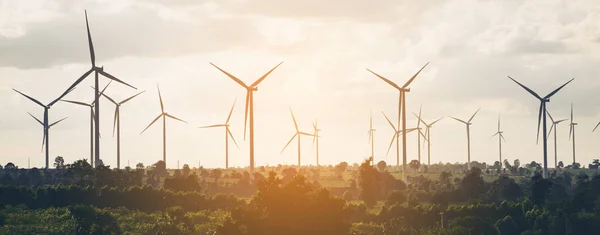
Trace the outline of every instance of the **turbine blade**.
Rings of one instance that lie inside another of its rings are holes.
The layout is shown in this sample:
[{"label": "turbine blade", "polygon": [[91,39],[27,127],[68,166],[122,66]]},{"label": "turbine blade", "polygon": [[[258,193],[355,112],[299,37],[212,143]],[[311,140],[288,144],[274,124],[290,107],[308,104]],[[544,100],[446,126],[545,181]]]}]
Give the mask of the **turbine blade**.
[{"label": "turbine blade", "polygon": [[373,124],[372,119],[373,121],[372,116],[372,110],[370,113],[370,129],[369,127],[370,130],[373,129]]},{"label": "turbine blade", "polygon": [[571,102],[571,120],[570,118],[572,124],[573,122],[573,105]]},{"label": "turbine blade", "polygon": [[46,133],[46,130],[47,132],[46,128],[44,128],[43,137],[41,149],[41,151],[42,153],[45,145]]},{"label": "turbine blade", "polygon": [[490,137],[490,139],[500,134],[499,133],[498,131],[497,133],[496,133]]},{"label": "turbine blade", "polygon": [[67,100],[61,100],[61,101],[74,104],[85,106],[89,107],[92,105],[88,104],[82,102]]},{"label": "turbine blade", "polygon": [[552,132],[552,131],[556,124],[554,122],[551,126],[551,127],[547,134],[546,138],[550,138],[550,136]]},{"label": "turbine blade", "polygon": [[539,135],[541,122],[543,111],[543,107],[544,103],[543,100],[540,104],[540,107],[538,117],[538,124],[537,137],[536,144],[540,143],[539,142]]},{"label": "turbine blade", "polygon": [[289,110],[290,108],[290,111],[293,121],[296,131],[298,132],[298,128],[299,129],[296,121],[292,110],[290,106]]},{"label": "turbine blade", "polygon": [[383,80],[390,85],[399,90],[401,90],[401,88],[395,83],[380,75],[368,69],[367,70],[376,76]]},{"label": "turbine blade", "polygon": [[247,122],[249,110],[249,102],[251,102],[251,96],[250,96],[252,91],[251,90],[247,90],[246,101],[245,107],[244,124],[244,140],[246,140],[245,137],[246,139]]},{"label": "turbine blade", "polygon": [[260,83],[271,73],[283,63],[283,61],[281,62],[273,68],[270,70],[265,74],[253,83],[252,83],[250,87],[254,87],[258,85]]},{"label": "turbine blade", "polygon": [[468,123],[460,119],[450,116],[449,117],[456,120],[465,124],[466,124]]},{"label": "turbine blade", "polygon": [[121,105],[125,103],[139,95],[145,92],[145,91],[146,90],[142,91],[124,100],[119,103],[119,105]]},{"label": "turbine blade", "polygon": [[209,63],[213,66],[222,72],[229,77],[242,86],[246,88],[248,88],[248,86],[243,82],[241,80],[225,71],[214,64],[213,63]]},{"label": "turbine blade", "polygon": [[65,117],[49,125],[49,128],[62,121],[68,118],[69,117]]},{"label": "turbine blade", "polygon": [[210,128],[219,127],[228,126],[225,124],[214,124],[216,125],[202,126],[198,128]]},{"label": "turbine blade", "polygon": [[500,130],[500,116],[499,114],[498,121],[498,133]]},{"label": "turbine blade", "polygon": [[570,80],[552,92],[550,93],[546,96],[543,98],[547,99],[554,95],[555,94],[565,86],[574,80],[574,78]]},{"label": "turbine blade", "polygon": [[295,133],[287,143],[281,151],[280,153],[284,153],[283,152],[287,147],[294,139],[298,134],[299,133]]},{"label": "turbine blade", "polygon": [[119,115],[119,105],[116,105],[114,116],[113,129],[113,136],[114,138],[115,130],[116,126],[118,117]]},{"label": "turbine blade", "polygon": [[86,27],[87,31],[88,40],[89,46],[90,55],[92,66],[93,67],[95,67],[95,54],[93,45],[90,31],[89,26],[87,15],[87,10],[85,10]]},{"label": "turbine blade", "polygon": [[413,81],[420,73],[429,63],[428,61],[417,73],[413,75],[413,77],[406,82],[402,88],[405,88],[409,86]]},{"label": "turbine blade", "polygon": [[161,94],[160,89],[158,84],[157,83],[157,88],[159,96],[160,106],[161,108],[161,112],[164,113],[164,107]]},{"label": "turbine blade", "polygon": [[573,130],[573,126],[571,123],[570,127],[569,138],[569,142],[571,139],[571,138]]},{"label": "turbine blade", "polygon": [[369,130],[368,132],[368,136],[369,138],[368,143],[370,144],[372,140],[371,141],[372,137],[372,130]]},{"label": "turbine blade", "polygon": [[480,110],[482,108],[479,108],[472,116],[469,120],[468,123],[472,123],[471,122],[476,115]]},{"label": "turbine blade", "polygon": [[314,138],[314,135],[309,133],[303,132],[297,132],[300,134],[307,136],[313,136]]},{"label": "turbine blade", "polygon": [[389,152],[393,144],[395,139],[396,139],[398,133],[396,132],[394,132],[394,134],[389,146],[387,151],[386,156],[390,155],[389,154]]},{"label": "turbine blade", "polygon": [[427,139],[427,138],[421,129],[419,129],[419,133],[426,141]]},{"label": "turbine blade", "polygon": [[166,116],[171,118],[182,122],[187,123],[187,122],[183,120],[173,116],[169,114],[165,113]]},{"label": "turbine blade", "polygon": [[24,96],[35,103],[43,107],[45,107],[47,106],[42,104],[42,103],[35,99],[15,89],[12,89],[16,92]]},{"label": "turbine blade", "polygon": [[422,111],[422,103],[419,110],[419,115],[416,117],[418,118],[417,123],[417,128],[420,127],[420,123]]},{"label": "turbine blade", "polygon": [[162,113],[156,117],[141,133],[140,134],[144,133],[145,131],[146,130],[161,117],[165,114],[163,114]]},{"label": "turbine blade", "polygon": [[592,132],[594,132],[600,124],[600,121],[594,128]]},{"label": "turbine blade", "polygon": [[500,134],[500,136],[505,143],[506,143],[506,141],[503,134]]},{"label": "turbine blade", "polygon": [[429,127],[433,126],[434,124],[443,119],[443,117],[440,118],[430,124],[429,123]]},{"label": "turbine blade", "polygon": [[102,70],[97,70],[98,72],[99,73],[108,78],[115,81],[127,86],[136,90],[137,90],[137,88],[133,86],[126,83],[112,75]]},{"label": "turbine blade", "polygon": [[383,111],[382,110],[382,114],[383,114],[385,118],[391,126],[393,129],[395,133],[397,130],[393,123],[390,121]]},{"label": "turbine blade", "polygon": [[556,124],[560,123],[569,119],[563,119],[558,121],[557,120]]},{"label": "turbine blade", "polygon": [[226,126],[226,130],[228,134],[231,138],[238,149],[239,149],[239,147],[229,128],[227,127]]},{"label": "turbine blade", "polygon": [[512,80],[527,91],[534,96],[539,99],[542,100],[542,98],[536,93],[532,90],[522,84],[518,82],[514,79],[512,77],[508,76],[508,78]]},{"label": "turbine blade", "polygon": [[30,113],[28,112],[29,115],[33,118],[40,124],[43,126],[44,126],[44,123]]},{"label": "turbine blade", "polygon": [[236,103],[237,99],[235,99],[230,111],[230,112],[226,120],[225,124],[228,124],[230,119]]},{"label": "turbine blade", "polygon": [[553,118],[550,113],[546,110],[546,112],[549,117],[554,124],[555,122]]},{"label": "turbine blade", "polygon": [[60,100],[61,99],[73,90],[74,90],[77,85],[81,82],[93,71],[94,71],[94,67],[86,72],[70,86],[63,94],[56,99],[56,100]]},{"label": "turbine blade", "polygon": [[111,98],[103,93],[101,93],[102,96],[106,98],[114,104],[116,105],[120,105],[116,102]]}]

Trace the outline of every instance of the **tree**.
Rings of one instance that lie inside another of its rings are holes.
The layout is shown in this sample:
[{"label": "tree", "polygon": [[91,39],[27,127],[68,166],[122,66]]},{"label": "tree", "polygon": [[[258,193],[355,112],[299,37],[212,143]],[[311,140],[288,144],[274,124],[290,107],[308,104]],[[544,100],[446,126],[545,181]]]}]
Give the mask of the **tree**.
[{"label": "tree", "polygon": [[380,172],[382,172],[386,170],[387,169],[387,165],[385,161],[381,160],[383,161],[380,161],[377,163],[377,167]]},{"label": "tree", "polygon": [[417,171],[419,169],[420,165],[419,161],[417,160],[413,160],[409,163],[409,167],[413,169],[415,171]]},{"label": "tree", "polygon": [[57,156],[55,159],[54,164],[53,164],[56,169],[63,169],[65,168],[64,159],[62,156]]},{"label": "tree", "polygon": [[19,168],[12,163],[13,162],[9,162],[5,165],[4,169],[9,170],[13,170]]},{"label": "tree", "polygon": [[370,161],[367,159],[360,165],[359,169],[358,180],[358,184],[360,193],[360,197],[364,202],[366,206],[370,208],[374,206],[378,199],[378,193],[380,190],[380,183],[378,179],[378,171],[370,165]]},{"label": "tree", "polygon": [[215,179],[215,182],[218,181],[221,176],[222,172],[220,169],[213,169],[211,172],[211,177]]},{"label": "tree", "polygon": [[343,174],[347,167],[348,167],[348,163],[346,162],[342,162],[338,164],[334,167],[334,170],[338,178],[342,179],[343,178]]},{"label": "tree", "polygon": [[188,177],[190,173],[190,171],[191,171],[189,166],[188,164],[184,164],[183,167],[182,171],[183,175],[183,177]]},{"label": "tree", "polygon": [[141,168],[143,171],[144,167],[144,164],[142,163],[137,163],[136,165],[136,169],[140,170]]},{"label": "tree", "polygon": [[559,170],[564,167],[564,163],[561,161],[559,161],[557,165],[557,166],[559,169]]},{"label": "tree", "polygon": [[460,184],[460,191],[462,195],[465,199],[476,198],[480,195],[485,192],[484,183],[483,179],[481,175],[482,171],[478,168],[472,168],[471,170],[467,171],[466,175],[462,180]]}]

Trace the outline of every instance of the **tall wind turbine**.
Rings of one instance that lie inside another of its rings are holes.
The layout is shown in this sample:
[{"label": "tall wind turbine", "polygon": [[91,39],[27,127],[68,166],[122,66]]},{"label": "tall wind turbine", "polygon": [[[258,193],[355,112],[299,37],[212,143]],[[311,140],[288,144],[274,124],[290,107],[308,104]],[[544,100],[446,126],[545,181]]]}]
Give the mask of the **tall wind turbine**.
[{"label": "tall wind turbine", "polygon": [[546,114],[545,116],[546,110],[546,103],[550,101],[549,97],[551,97],[555,94],[561,89],[569,83],[574,80],[574,78],[570,80],[547,95],[543,98],[536,93],[532,90],[518,82],[514,79],[508,75],[508,78],[512,80],[539,100],[540,100],[540,106],[538,116],[538,127],[536,144],[539,140],[540,123],[543,122],[543,159],[544,163],[543,176],[544,178],[548,178],[547,160],[547,135]]},{"label": "tall wind turbine", "polygon": [[492,137],[498,136],[499,142],[499,162],[502,163],[502,141],[506,142],[506,141],[503,135],[503,131],[501,131],[500,124],[500,116],[499,114],[498,121],[498,129],[497,131]]},{"label": "tall wind turbine", "polygon": [[554,131],[554,144],[555,162],[555,169],[556,169],[558,165],[557,152],[557,125],[562,122],[567,120],[569,119],[564,119],[556,121],[554,120],[548,111],[545,112],[547,113],[549,118],[551,119],[552,123],[550,130],[547,137],[547,139],[552,132],[553,129]]},{"label": "tall wind turbine", "polygon": [[301,165],[301,141],[300,135],[312,136],[314,135],[304,132],[300,131],[294,116],[292,111],[290,107],[290,112],[292,117],[296,132],[295,133],[284,147],[281,152],[282,153],[293,140],[297,137],[298,145],[298,167],[302,166]]},{"label": "tall wind turbine", "polygon": [[66,117],[65,117],[51,124],[45,123],[41,121],[30,113],[28,112],[29,115],[33,118],[40,124],[43,126],[44,130],[44,137],[42,143],[42,150],[44,147],[44,141],[46,144],[46,168],[48,168],[48,154],[49,134],[49,130],[51,127],[64,120],[68,118]]},{"label": "tall wind turbine", "polygon": [[250,175],[252,179],[254,176],[254,166],[255,162],[254,157],[254,113],[253,109],[254,105],[253,100],[253,92],[258,90],[258,85],[272,72],[284,62],[281,62],[273,68],[249,86],[236,77],[223,70],[215,65],[210,63],[215,67],[247,90],[246,99],[245,113],[244,128],[244,140],[246,135],[246,124],[249,115],[249,121],[250,129],[249,127],[250,141]]},{"label": "tall wind turbine", "polygon": [[[402,129],[406,130],[406,102],[405,93],[410,92],[410,88],[407,88],[413,81],[417,76],[429,63],[429,61],[414,75],[401,87],[397,85],[397,84],[386,78],[368,69],[367,70],[375,75],[399,91],[399,98],[398,121],[398,126],[400,126],[400,118],[402,121]],[[406,139],[406,131],[403,131],[402,132],[403,149],[402,147],[403,163],[402,168],[403,180],[406,181],[406,173],[405,175],[407,162]],[[397,165],[399,165],[399,144],[397,141]],[[395,138],[399,138],[399,132],[397,132],[398,136]]]},{"label": "tall wind turbine", "polygon": [[[54,100],[46,105],[43,104],[39,101],[15,89],[12,89],[16,92],[24,96],[35,103],[43,107],[44,111],[43,122],[42,122],[30,114],[33,117],[44,126],[44,137],[46,148],[45,156],[46,158],[46,163],[45,168],[49,168],[49,138],[48,131],[49,127],[65,119],[62,119],[52,124],[49,124],[48,117],[49,110],[53,104],[60,100],[60,97]],[[70,89],[65,93],[69,93],[74,89]],[[42,144],[42,149],[44,145],[44,141]]]},{"label": "tall wind turbine", "polygon": [[115,128],[116,128],[117,136],[117,168],[120,169],[120,117],[120,106],[125,103],[137,96],[145,92],[145,90],[143,91],[138,93],[128,98],[121,101],[122,102],[117,102],[102,92],[101,95],[108,99],[111,102],[116,106],[115,110],[113,126],[113,137],[115,132]]},{"label": "tall wind turbine", "polygon": [[[402,131],[402,133],[406,132],[409,133],[415,130],[417,130],[417,128],[411,128],[407,130],[401,130],[397,128],[396,127],[389,119],[385,114],[383,111],[382,113],[394,131],[394,134],[387,151],[386,155],[390,153],[389,152],[395,140],[397,144],[399,141],[399,135]],[[397,159],[397,166],[399,163],[399,159]],[[403,176],[405,173],[403,170]],[[403,169],[404,170],[404,166]]]},{"label": "tall wind turbine", "polygon": [[422,105],[419,110],[419,113],[417,117],[417,126],[416,126],[418,133],[417,137],[418,141],[418,162],[421,163],[421,137],[425,138],[423,139],[428,139],[422,131],[422,127],[421,129],[420,124],[422,109]]},{"label": "tall wind turbine", "polygon": [[236,102],[234,101],[229,114],[224,124],[219,124],[207,126],[199,127],[200,128],[206,128],[221,127],[225,127],[225,165],[226,165],[225,169],[228,169],[228,152],[229,140],[229,136],[233,140],[237,148],[239,149],[239,147],[232,134],[229,128],[229,121],[231,117]]},{"label": "tall wind turbine", "polygon": [[[430,153],[431,153],[430,149],[431,143],[430,130],[433,125],[442,119],[443,119],[443,117],[434,121],[429,124],[428,124],[420,118],[419,119],[426,127],[426,134],[427,138],[426,139],[428,144],[427,149],[428,147],[428,166],[430,166]],[[414,115],[418,117],[415,113]]]},{"label": "tall wind turbine", "polygon": [[318,128],[318,122],[316,119],[315,122],[313,124],[313,131],[314,129],[313,136],[313,146],[314,146],[316,142],[316,165],[319,166],[319,132],[322,130]]},{"label": "tall wind turbine", "polygon": [[467,164],[468,166],[468,170],[471,170],[470,151],[470,125],[472,124],[471,122],[480,109],[480,107],[472,116],[467,122],[466,120],[466,122],[460,119],[454,117],[450,117],[456,120],[465,124],[466,125],[467,141],[467,152],[468,160]]},{"label": "tall wind turbine", "polygon": [[[61,100],[61,101],[70,103],[78,105],[85,106],[90,108],[90,164],[94,166],[94,150],[94,121],[95,117],[94,112],[94,106],[95,102],[93,100],[90,104],[77,101],[65,100]],[[105,87],[101,92],[102,95],[112,81],[112,79]]]},{"label": "tall wind turbine", "polygon": [[166,160],[166,119],[167,117],[186,123],[188,123],[178,118],[171,115],[164,111],[164,107],[160,90],[159,86],[157,84],[157,89],[158,91],[161,109],[161,114],[160,114],[143,130],[140,134],[144,133],[145,131],[146,130],[160,118],[162,117],[163,119],[163,160],[166,166],[167,161]]},{"label": "tall wind turbine", "polygon": [[573,122],[573,104],[571,104],[571,111],[570,128],[569,138],[571,141],[571,137],[572,135],[573,151],[573,165],[576,161],[576,153],[575,134],[575,125],[576,127],[577,123]]},{"label": "tall wind turbine", "polygon": [[60,100],[65,96],[80,83],[89,75],[93,72],[95,73],[95,94],[94,102],[95,114],[95,154],[95,159],[94,163],[97,165],[100,158],[100,140],[99,142],[100,135],[99,131],[100,127],[99,119],[100,111],[100,104],[99,100],[100,96],[99,87],[99,73],[105,77],[123,84],[132,88],[138,89],[124,82],[103,70],[103,66],[101,67],[96,66],[95,59],[95,53],[93,45],[87,17],[87,11],[85,11],[86,27],[90,54],[91,62],[91,68],[86,72],[69,87],[59,98]]},{"label": "tall wind turbine", "polygon": [[368,134],[369,136],[369,142],[371,145],[371,156],[373,160],[373,162],[375,162],[374,157],[374,132],[377,131],[373,128],[373,124],[372,113],[370,115],[370,122]]}]

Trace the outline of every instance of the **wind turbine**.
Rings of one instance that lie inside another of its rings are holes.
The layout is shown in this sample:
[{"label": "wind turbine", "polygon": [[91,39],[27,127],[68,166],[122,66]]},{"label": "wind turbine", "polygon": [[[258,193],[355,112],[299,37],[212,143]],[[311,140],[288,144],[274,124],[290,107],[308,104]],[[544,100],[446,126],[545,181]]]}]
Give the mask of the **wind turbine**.
[{"label": "wind turbine", "polygon": [[[400,118],[402,121],[402,129],[406,130],[406,102],[405,93],[410,92],[410,88],[407,88],[413,81],[417,76],[429,63],[429,61],[401,87],[397,85],[397,84],[386,78],[368,69],[367,70],[375,75],[399,91],[399,98],[398,121],[398,126],[400,126]],[[402,153],[403,157],[403,161],[402,170],[403,180],[406,181],[405,168],[407,164],[406,139],[406,132],[407,131],[402,131],[403,138],[402,140],[403,144]],[[399,142],[397,142],[397,167],[399,164]],[[398,136],[401,133],[397,132]]]},{"label": "wind turbine", "polygon": [[313,124],[313,131],[314,129],[313,138],[313,145],[314,147],[316,141],[316,163],[318,167],[319,165],[319,135],[318,135],[321,130],[321,129],[318,128],[318,122],[316,119],[315,122]]},{"label": "wind turbine", "polygon": [[116,126],[117,138],[117,168],[120,169],[120,117],[120,106],[125,103],[137,96],[145,92],[145,90],[143,91],[138,93],[120,102],[117,102],[102,92],[101,95],[108,99],[111,102],[116,106],[115,110],[113,126],[113,137],[115,132],[115,128]]},{"label": "wind turbine", "polygon": [[281,152],[282,153],[293,140],[297,137],[298,145],[298,167],[302,166],[301,165],[301,141],[300,135],[312,136],[314,135],[304,132],[300,131],[294,116],[291,108],[290,107],[290,112],[293,120],[296,132],[291,138],[288,142],[284,147]]},{"label": "wind turbine", "polygon": [[282,61],[277,65],[253,83],[249,86],[236,77],[223,70],[212,63],[209,63],[222,72],[243,87],[247,90],[246,99],[245,113],[244,128],[244,141],[246,136],[246,124],[249,115],[250,135],[250,160],[250,175],[252,179],[254,176],[254,166],[255,162],[254,157],[254,113],[253,106],[254,108],[253,97],[253,92],[258,90],[258,85],[272,72],[284,62]]},{"label": "wind turbine", "polygon": [[506,141],[503,135],[503,131],[501,131],[500,124],[500,116],[499,114],[498,121],[498,129],[497,131],[492,137],[498,136],[499,140],[499,162],[502,163],[502,141],[506,142]]},{"label": "wind turbine", "polygon": [[576,156],[575,151],[576,153],[575,136],[575,126],[578,124],[573,122],[573,104],[571,104],[571,111],[570,128],[569,138],[570,140],[572,135],[573,151],[573,164],[576,163]]},{"label": "wind turbine", "polygon": [[65,96],[80,83],[89,75],[94,71],[95,77],[95,94],[94,103],[95,113],[94,120],[95,128],[95,160],[94,162],[97,167],[98,161],[100,158],[100,143],[99,139],[100,135],[99,131],[100,127],[99,119],[100,111],[100,104],[99,100],[100,96],[100,93],[98,89],[99,85],[99,73],[105,77],[123,84],[137,90],[138,89],[124,82],[103,70],[103,66],[101,67],[96,66],[95,59],[95,53],[93,45],[87,17],[87,11],[85,11],[86,27],[90,54],[91,62],[91,68],[86,72],[71,85],[59,98],[59,100]]},{"label": "wind turbine", "polygon": [[539,140],[540,121],[544,122],[543,123],[543,159],[544,163],[543,176],[544,178],[548,178],[547,162],[547,132],[546,117],[545,113],[547,112],[546,107],[546,103],[550,101],[549,98],[555,94],[561,89],[569,83],[574,80],[574,78],[570,80],[547,95],[542,98],[536,93],[532,90],[518,82],[514,79],[508,75],[509,80],[510,79],[534,96],[540,101],[540,106],[538,116],[538,127],[536,144]]},{"label": "wind turbine", "polygon": [[162,117],[163,119],[163,160],[165,163],[165,167],[166,165],[166,119],[167,117],[186,123],[188,123],[184,121],[165,112],[163,103],[162,98],[158,84],[157,83],[157,88],[159,96],[160,103],[161,109],[161,114],[160,114],[143,130],[140,134],[144,133],[145,131],[146,130],[160,118]]},{"label": "wind turbine", "polygon": [[417,127],[416,127],[418,131],[417,140],[418,138],[418,162],[421,163],[421,137],[425,138],[423,139],[427,139],[427,138],[422,131],[422,129],[420,126],[420,122],[422,110],[422,105],[419,110],[419,113],[417,117]]},{"label": "wind turbine", "polygon": [[466,122],[462,120],[454,117],[450,117],[456,120],[465,124],[466,125],[467,139],[467,150],[468,160],[467,164],[468,166],[468,170],[471,170],[470,151],[470,125],[472,124],[471,122],[480,109],[480,107],[472,116],[467,122]]},{"label": "wind turbine", "polygon": [[557,125],[562,122],[567,120],[569,119],[564,119],[556,121],[554,120],[548,111],[546,111],[546,112],[551,120],[552,122],[552,124],[549,132],[547,138],[548,138],[554,128],[554,144],[555,162],[555,167],[556,169],[558,164],[557,155]]},{"label": "wind turbine", "polygon": [[[90,164],[93,165],[94,163],[94,150],[94,116],[95,118],[94,111],[95,101],[93,101],[89,104],[77,101],[65,100],[61,100],[61,101],[88,107],[90,108]],[[112,81],[112,79],[101,92],[102,95]]]},{"label": "wind turbine", "polygon": [[[426,134],[427,138],[426,139],[428,144],[427,149],[428,147],[428,166],[430,166],[430,150],[431,142],[430,144],[431,139],[430,134],[430,130],[433,125],[442,119],[443,119],[443,117],[438,119],[437,120],[432,122],[429,124],[428,124],[420,118],[419,119],[426,127]],[[417,115],[413,113],[414,115],[418,117]]]},{"label": "wind turbine", "polygon": [[[60,97],[54,100],[46,105],[43,104],[39,101],[15,89],[12,89],[16,92],[24,96],[35,103],[43,107],[44,111],[43,122],[33,116],[34,115],[29,114],[33,117],[41,124],[43,125],[44,129],[44,134],[43,134],[45,142],[46,148],[45,156],[46,158],[46,163],[45,167],[49,169],[49,138],[48,129],[53,125],[63,120],[64,120],[64,118],[52,124],[49,124],[48,117],[49,113],[48,115],[49,110],[53,104],[60,100]],[[74,89],[67,90],[67,94],[73,90]],[[44,144],[44,140],[42,146],[43,149]]]},{"label": "wind turbine", "polygon": [[[407,130],[403,130],[397,129],[395,125],[391,122],[385,114],[383,111],[382,113],[394,131],[394,134],[387,151],[386,155],[390,153],[389,152],[394,142],[395,139],[397,144],[400,141],[397,139],[401,138],[399,136],[400,133],[409,133],[415,130],[417,130],[417,128],[411,128]],[[403,168],[403,175],[405,174],[404,171],[404,165]],[[397,166],[399,163],[400,162],[397,162]],[[399,161],[399,159],[396,160]]]},{"label": "wind turbine", "polygon": [[377,131],[373,128],[373,124],[372,113],[370,115],[370,122],[368,134],[369,136],[369,142],[371,145],[371,157],[373,158],[373,162],[375,161],[374,158],[374,132]]},{"label": "wind turbine", "polygon": [[206,128],[221,127],[225,127],[225,162],[226,168],[224,169],[228,169],[228,152],[229,140],[229,136],[233,140],[237,148],[239,149],[239,147],[232,134],[229,128],[229,121],[231,117],[236,102],[234,100],[234,102],[225,123],[223,124],[219,124],[207,126],[199,127],[200,128]]}]

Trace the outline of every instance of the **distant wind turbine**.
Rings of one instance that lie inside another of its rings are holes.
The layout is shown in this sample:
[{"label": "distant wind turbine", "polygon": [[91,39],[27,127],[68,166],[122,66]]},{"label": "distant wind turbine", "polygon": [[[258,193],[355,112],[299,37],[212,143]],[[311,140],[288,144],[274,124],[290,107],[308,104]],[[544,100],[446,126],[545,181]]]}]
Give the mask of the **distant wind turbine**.
[{"label": "distant wind turbine", "polygon": [[[43,104],[39,101],[15,89],[13,89],[14,91],[18,93],[44,108],[43,121],[43,122],[36,118],[32,115],[30,114],[32,117],[36,119],[39,123],[43,125],[44,129],[42,148],[43,148],[44,144],[44,140],[45,141],[46,149],[45,155],[46,161],[45,168],[49,168],[49,138],[48,129],[53,125],[63,120],[64,120],[64,118],[52,124],[49,124],[48,117],[51,106],[60,100],[60,97],[54,100],[46,105]],[[73,90],[75,88],[66,91],[67,94]]]},{"label": "distant wind turbine", "polygon": [[166,166],[167,161],[166,160],[166,119],[167,117],[186,123],[188,123],[184,121],[165,112],[161,94],[159,86],[157,85],[161,109],[161,114],[160,114],[143,130],[140,134],[144,133],[148,128],[160,118],[162,117],[163,119],[163,160]]},{"label": "distant wind turbine", "polygon": [[547,113],[549,118],[551,119],[552,123],[550,130],[548,133],[547,139],[552,132],[553,129],[554,131],[554,144],[555,162],[555,169],[556,169],[558,165],[557,150],[557,125],[562,122],[567,120],[569,119],[564,119],[556,121],[553,118],[547,110],[546,113]]},{"label": "distant wind turbine", "polygon": [[[399,142],[398,138],[400,138],[399,135],[401,133],[405,133],[403,132],[409,133],[415,130],[417,130],[417,128],[411,128],[405,131],[406,130],[401,130],[396,128],[396,127],[383,112],[382,113],[394,131],[394,134],[387,151],[386,155],[390,153],[389,152],[395,140],[397,141],[395,142]],[[399,164],[397,161],[397,165]],[[403,170],[405,169],[403,166]],[[399,160],[398,158],[397,160]]]},{"label": "distant wind turbine", "polygon": [[548,179],[547,158],[547,136],[546,114],[545,116],[546,110],[546,103],[550,101],[550,97],[551,97],[555,94],[561,89],[572,81],[574,80],[574,78],[570,80],[547,95],[543,98],[536,93],[532,90],[518,82],[514,79],[508,75],[508,78],[512,80],[539,100],[540,100],[540,106],[538,116],[538,127],[536,144],[539,140],[539,136],[540,126],[541,122],[543,122],[543,162],[544,160],[543,177]]},{"label": "distant wind turbine", "polygon": [[427,138],[422,131],[422,128],[420,127],[420,123],[422,111],[422,105],[419,110],[419,113],[417,117],[417,126],[416,126],[418,133],[417,137],[418,141],[418,162],[421,163],[421,137],[425,139],[427,139]]},{"label": "distant wind turbine", "polygon": [[[443,117],[442,117],[428,124],[420,118],[419,119],[426,127],[426,134],[427,138],[426,139],[428,144],[427,149],[428,147],[428,166],[430,166],[430,164],[431,154],[430,156],[431,150],[430,152],[431,143],[430,130],[433,125],[439,121],[443,119]],[[417,115],[413,113],[414,115],[418,117]]]},{"label": "distant wind turbine", "polygon": [[95,163],[96,167],[100,158],[100,140],[99,142],[100,134],[99,130],[100,128],[99,118],[100,114],[100,104],[99,100],[100,96],[99,87],[99,74],[112,80],[116,81],[132,88],[138,89],[124,82],[103,70],[103,66],[101,67],[96,66],[95,59],[95,53],[93,45],[87,17],[87,11],[85,11],[86,25],[89,48],[91,61],[91,68],[86,72],[69,87],[59,98],[59,100],[65,96],[80,83],[89,75],[93,72],[95,73],[95,97],[94,101],[95,115],[95,122],[94,120],[95,128]]},{"label": "distant wind turbine", "polygon": [[225,169],[228,169],[228,156],[229,136],[233,140],[237,148],[239,149],[239,147],[231,132],[229,128],[229,121],[231,117],[236,101],[234,101],[229,114],[224,124],[218,124],[206,126],[198,127],[201,128],[208,128],[221,127],[225,127]]},{"label": "distant wind turbine", "polygon": [[319,132],[322,130],[318,128],[318,122],[316,119],[315,122],[313,124],[313,131],[314,129],[313,136],[313,146],[314,146],[316,142],[316,165],[319,166]]},{"label": "distant wind turbine", "polygon": [[246,124],[249,115],[250,149],[250,160],[250,175],[252,179],[254,176],[254,167],[255,163],[254,154],[254,111],[253,92],[258,90],[258,85],[272,72],[284,62],[280,62],[280,63],[265,74],[249,86],[236,77],[223,70],[212,63],[210,64],[219,70],[232,79],[247,90],[246,99],[245,111],[244,130],[244,140],[246,135]]},{"label": "distant wind turbine", "polygon": [[[77,101],[65,100],[61,100],[61,101],[79,105],[89,107],[90,109],[90,165],[94,165],[94,136],[94,121],[95,117],[94,112],[94,106],[95,102],[93,101],[89,104]],[[102,95],[112,81],[112,79],[105,87],[101,92]]]},{"label": "distant wind turbine", "polygon": [[[406,131],[406,102],[405,93],[410,92],[410,88],[407,88],[413,81],[417,76],[429,63],[429,61],[401,87],[397,85],[397,84],[386,78],[368,69],[367,70],[375,75],[399,91],[399,98],[398,121],[398,126],[400,126],[400,120],[402,120],[402,129]],[[402,135],[403,146],[402,151],[403,161],[402,170],[403,180],[406,181],[406,173],[405,175],[406,170],[405,168],[407,164],[406,136],[406,132],[402,131]],[[397,142],[397,167],[399,164],[399,142]],[[397,138],[399,138],[399,132],[397,132],[398,134]]]},{"label": "distant wind turbine", "polygon": [[498,129],[497,131],[492,137],[498,136],[499,142],[499,162],[502,163],[502,141],[506,142],[506,141],[503,135],[503,131],[501,131],[500,124],[500,116],[499,114],[498,121]]},{"label": "distant wind turbine", "polygon": [[456,120],[465,124],[466,125],[467,139],[467,154],[468,160],[467,164],[468,166],[468,170],[471,170],[470,150],[470,125],[472,124],[471,122],[480,109],[480,107],[472,116],[467,122],[466,120],[466,122],[460,119],[454,117],[450,117]]},{"label": "distant wind turbine", "polygon": [[576,151],[575,132],[575,126],[578,124],[574,122],[573,113],[573,104],[571,104],[571,112],[570,127],[569,140],[571,140],[571,135],[572,137],[573,149],[572,148],[573,154],[573,164],[576,163]]},{"label": "distant wind turbine", "polygon": [[302,166],[301,165],[301,141],[300,135],[310,136],[314,136],[313,135],[305,132],[300,131],[292,111],[290,107],[290,111],[293,121],[296,132],[295,133],[284,147],[281,152],[282,153],[293,140],[297,137],[298,145],[298,167]]},{"label": "distant wind turbine", "polygon": [[373,162],[375,161],[374,156],[374,132],[377,131],[373,128],[373,124],[372,113],[370,115],[370,122],[368,134],[369,136],[369,142],[371,145],[371,156],[373,160]]},{"label": "distant wind turbine", "polygon": [[115,129],[116,127],[117,137],[117,168],[120,169],[120,158],[121,160],[120,153],[120,109],[121,105],[127,102],[137,96],[145,92],[145,90],[143,91],[138,93],[128,98],[121,101],[122,102],[117,102],[110,97],[106,95],[102,92],[101,95],[108,99],[111,102],[116,106],[115,110],[113,126],[113,137],[115,133]]}]

